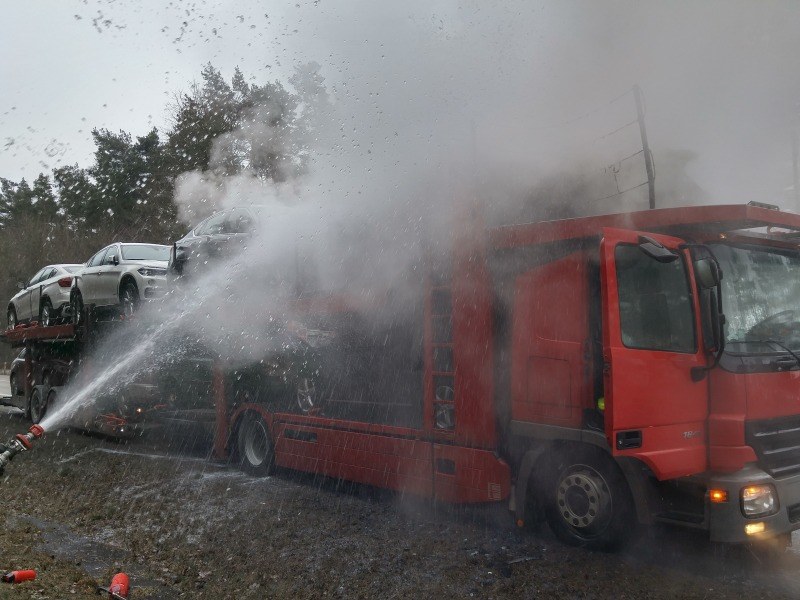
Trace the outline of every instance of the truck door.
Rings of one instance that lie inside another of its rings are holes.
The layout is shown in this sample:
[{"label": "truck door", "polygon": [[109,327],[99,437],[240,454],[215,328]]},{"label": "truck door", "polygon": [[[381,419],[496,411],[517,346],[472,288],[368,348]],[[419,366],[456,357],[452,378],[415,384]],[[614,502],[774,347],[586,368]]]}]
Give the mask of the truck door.
[{"label": "truck door", "polygon": [[703,472],[707,468],[706,421],[708,410],[708,377],[694,382],[691,368],[707,365],[707,359],[701,345],[696,290],[688,251],[679,249],[684,240],[666,236],[626,230],[604,229],[601,245],[601,261],[603,300],[603,347],[605,403],[605,430],[614,455],[637,457],[647,464],[659,480]]}]

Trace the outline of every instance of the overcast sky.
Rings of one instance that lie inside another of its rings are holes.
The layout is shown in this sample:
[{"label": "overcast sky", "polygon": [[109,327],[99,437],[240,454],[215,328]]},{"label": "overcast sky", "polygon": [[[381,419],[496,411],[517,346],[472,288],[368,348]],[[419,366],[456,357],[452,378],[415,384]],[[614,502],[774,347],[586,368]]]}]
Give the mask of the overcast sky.
[{"label": "overcast sky", "polygon": [[692,152],[689,174],[717,202],[760,200],[791,206],[792,138],[800,104],[800,4],[793,2],[652,2],[618,1],[560,2],[410,1],[395,3],[358,1],[276,2],[250,1],[165,3],[160,0],[40,0],[4,4],[4,32],[0,40],[0,176],[17,181],[64,164],[91,164],[91,128],[122,129],[140,136],[154,126],[164,132],[169,99],[197,79],[204,64],[210,61],[229,79],[236,65],[253,81],[288,80],[295,65],[316,60],[340,110],[352,126],[347,140],[373,152],[383,171],[394,166],[400,171],[421,160],[436,164],[444,156],[461,154],[467,146],[496,162],[534,174],[588,153],[610,165],[621,148],[601,137],[635,116],[631,95],[624,95],[637,82],[647,99],[647,124],[657,167],[675,150]]}]

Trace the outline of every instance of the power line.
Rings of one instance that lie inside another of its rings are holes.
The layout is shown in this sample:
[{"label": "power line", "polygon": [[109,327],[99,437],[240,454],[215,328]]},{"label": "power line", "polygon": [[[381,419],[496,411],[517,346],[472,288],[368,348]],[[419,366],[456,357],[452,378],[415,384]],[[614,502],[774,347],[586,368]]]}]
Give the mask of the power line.
[{"label": "power line", "polygon": [[593,201],[598,202],[618,196],[634,190],[649,184],[649,180],[641,183],[632,187],[617,192],[604,197],[599,198]]},{"label": "power line", "polygon": [[640,154],[641,154],[645,153],[643,149],[641,149],[619,160],[612,162],[609,166],[604,169],[604,171],[610,167],[612,167],[615,165],[620,165],[624,162]]},{"label": "power line", "polygon": [[635,119],[625,124],[610,132],[600,136],[591,141],[594,143],[611,136],[617,133],[630,126],[634,125],[638,123],[638,119]]},{"label": "power line", "polygon": [[578,122],[598,113],[633,92],[633,88],[630,88],[616,97],[603,104],[602,104],[591,110],[578,116],[559,123],[555,123],[550,125],[543,125],[532,129],[532,131],[537,131],[549,129],[553,129],[567,126]]}]

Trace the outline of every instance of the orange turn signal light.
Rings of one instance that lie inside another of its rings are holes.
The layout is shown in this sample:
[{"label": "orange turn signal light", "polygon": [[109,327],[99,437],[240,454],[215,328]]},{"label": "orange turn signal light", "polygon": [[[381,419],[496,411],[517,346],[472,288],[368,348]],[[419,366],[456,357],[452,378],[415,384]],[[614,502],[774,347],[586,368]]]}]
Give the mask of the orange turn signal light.
[{"label": "orange turn signal light", "polygon": [[709,498],[712,503],[724,503],[728,501],[728,495],[727,490],[719,489],[710,489],[709,492]]}]

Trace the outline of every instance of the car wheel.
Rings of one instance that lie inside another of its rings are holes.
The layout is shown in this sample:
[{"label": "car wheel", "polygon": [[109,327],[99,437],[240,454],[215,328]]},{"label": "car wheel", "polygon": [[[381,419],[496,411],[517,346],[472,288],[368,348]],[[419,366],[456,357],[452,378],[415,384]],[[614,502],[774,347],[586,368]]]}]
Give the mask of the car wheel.
[{"label": "car wheel", "polygon": [[9,376],[10,389],[10,393],[12,398],[14,398],[20,394],[20,390],[18,386],[17,373],[13,372]]},{"label": "car wheel", "polygon": [[303,413],[309,413],[316,407],[317,401],[317,397],[314,380],[307,377],[303,377],[298,380],[296,390],[296,397],[297,405]]},{"label": "car wheel", "polygon": [[48,391],[54,384],[54,380],[56,379],[51,371],[49,370],[43,372],[42,379],[42,384]]},{"label": "car wheel", "polygon": [[241,469],[252,475],[263,476],[270,474],[274,468],[274,452],[273,447],[266,424],[260,416],[251,413],[244,416],[237,430],[237,456]]},{"label": "car wheel", "polygon": [[14,307],[12,306],[8,308],[7,317],[8,328],[11,329],[15,327],[18,323],[16,312]]},{"label": "car wheel", "polygon": [[77,289],[72,292],[70,299],[71,315],[72,324],[77,326],[82,324],[84,315],[83,312],[84,306],[81,293]]},{"label": "car wheel", "polygon": [[548,479],[546,504],[547,520],[554,533],[562,542],[572,545],[607,551],[618,549],[627,539],[635,523],[633,503],[629,490],[622,474],[611,460],[589,449],[566,453],[558,463]]},{"label": "car wheel", "polygon": [[122,286],[120,292],[120,302],[122,306],[124,315],[128,317],[134,314],[138,308],[139,302],[139,293],[136,284],[132,281],[126,281]]},{"label": "car wheel", "polygon": [[42,388],[36,387],[33,391],[29,400],[28,407],[28,412],[32,423],[36,424],[40,423],[46,413],[47,405],[46,397],[44,396]]},{"label": "car wheel", "polygon": [[40,309],[39,321],[41,325],[47,327],[55,324],[55,321],[52,303],[49,298],[45,298]]}]

